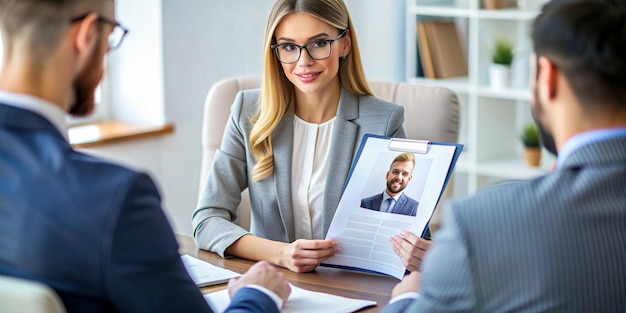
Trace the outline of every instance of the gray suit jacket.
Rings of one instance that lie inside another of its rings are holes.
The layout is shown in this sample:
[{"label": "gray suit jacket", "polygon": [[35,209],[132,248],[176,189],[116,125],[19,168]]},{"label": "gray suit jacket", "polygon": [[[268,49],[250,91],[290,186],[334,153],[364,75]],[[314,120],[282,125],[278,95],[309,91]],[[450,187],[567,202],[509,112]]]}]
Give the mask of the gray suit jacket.
[{"label": "gray suit jacket", "polygon": [[[250,119],[256,109],[260,90],[246,90],[238,94],[232,106],[230,119],[226,127],[221,147],[216,153],[206,187],[202,193],[196,210],[193,215],[194,238],[201,249],[209,250],[224,256],[225,249],[248,232],[232,222],[236,217],[236,211],[241,199],[241,192],[249,187],[251,206],[251,233],[260,237],[278,241],[289,242],[296,240],[291,199],[291,162],[293,147],[293,108],[286,114],[272,134],[275,167],[272,175],[258,182],[250,183],[252,170],[256,163],[250,151],[249,136],[252,126]],[[383,101],[371,96],[356,96],[342,89],[335,122],[330,152],[330,163],[324,198],[323,228],[326,233],[338,205],[351,164],[362,138],[365,133],[394,137],[405,137],[402,125],[404,118],[404,107]]]},{"label": "gray suit jacket", "polygon": [[[402,193],[397,202],[393,208],[391,213],[407,215],[415,216],[418,208],[419,203],[415,200],[409,197],[404,193]],[[381,193],[361,200],[361,207],[364,208],[379,211],[382,205],[383,193]]]},{"label": "gray suit jacket", "polygon": [[483,190],[474,197],[454,204],[445,211],[443,227],[435,236],[436,243],[428,253],[422,267],[421,297],[416,300],[402,300],[386,307],[385,312],[626,312],[626,138],[621,137],[588,144],[571,153],[560,169],[537,179],[503,184]]}]

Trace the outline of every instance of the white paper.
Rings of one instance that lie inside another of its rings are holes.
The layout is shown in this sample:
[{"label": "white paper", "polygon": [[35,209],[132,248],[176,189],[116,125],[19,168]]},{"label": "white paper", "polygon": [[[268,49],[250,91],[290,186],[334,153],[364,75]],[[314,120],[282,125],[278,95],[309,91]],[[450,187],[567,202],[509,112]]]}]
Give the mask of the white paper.
[{"label": "white paper", "polygon": [[241,274],[213,265],[212,264],[185,254],[181,256],[183,262],[187,271],[192,279],[198,287],[202,287],[212,285],[221,284],[226,282],[230,279],[236,277],[241,276]]},{"label": "white paper", "polygon": [[[365,307],[376,305],[375,301],[348,298],[319,292],[315,292],[300,288],[290,284],[292,291],[289,298],[284,304],[280,312],[288,313],[292,312],[305,313],[317,313],[321,312],[328,313],[344,313],[353,312]],[[230,303],[230,299],[227,288],[226,289],[203,295],[207,301],[216,312],[224,312]]]},{"label": "white paper", "polygon": [[442,190],[456,147],[445,145],[430,145],[428,152],[424,154],[413,153],[416,162],[412,175],[413,177],[404,190],[405,195],[419,202],[416,216],[389,213],[360,208],[361,200],[375,194],[381,194],[386,188],[386,174],[394,158],[403,151],[388,150],[390,139],[369,137],[366,142],[340,201],[326,238],[338,240],[341,251],[333,257],[326,260],[324,264],[338,265],[375,271],[402,279],[405,269],[400,259],[393,250],[389,237],[403,230],[409,230],[419,236],[424,230],[433,213]]}]

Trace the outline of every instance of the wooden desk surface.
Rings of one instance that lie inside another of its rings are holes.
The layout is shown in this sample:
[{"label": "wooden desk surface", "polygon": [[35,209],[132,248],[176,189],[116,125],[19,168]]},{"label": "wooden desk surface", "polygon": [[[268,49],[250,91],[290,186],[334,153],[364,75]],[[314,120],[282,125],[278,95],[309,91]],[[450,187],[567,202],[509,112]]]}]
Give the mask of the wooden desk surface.
[{"label": "wooden desk surface", "polygon": [[[376,301],[378,305],[365,308],[357,312],[379,312],[389,300],[391,291],[400,280],[392,277],[346,270],[324,267],[319,267],[315,271],[306,273],[296,273],[283,268],[279,268],[293,285],[308,290],[328,293],[345,297]],[[223,259],[216,254],[198,249],[192,238],[187,236],[177,235],[181,254],[188,254],[217,266],[235,271],[242,274],[255,262],[236,258],[228,259]],[[202,288],[202,292],[206,293],[226,288],[226,284]]]}]

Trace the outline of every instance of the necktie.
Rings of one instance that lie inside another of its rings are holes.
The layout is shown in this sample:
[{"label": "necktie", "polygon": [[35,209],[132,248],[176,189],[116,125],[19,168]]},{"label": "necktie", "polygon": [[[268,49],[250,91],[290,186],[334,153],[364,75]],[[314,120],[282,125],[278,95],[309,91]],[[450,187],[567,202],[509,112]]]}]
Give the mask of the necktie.
[{"label": "necktie", "polygon": [[387,199],[388,205],[386,212],[392,213],[396,202],[397,201],[393,198],[389,198]]}]

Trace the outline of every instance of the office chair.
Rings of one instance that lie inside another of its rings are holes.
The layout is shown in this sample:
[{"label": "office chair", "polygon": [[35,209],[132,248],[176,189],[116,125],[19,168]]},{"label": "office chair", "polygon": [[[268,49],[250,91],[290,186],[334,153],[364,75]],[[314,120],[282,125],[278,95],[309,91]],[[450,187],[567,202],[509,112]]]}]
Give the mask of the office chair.
[{"label": "office chair", "polygon": [[14,277],[4,276],[0,275],[0,313],[65,313],[66,311],[60,299],[54,290],[47,285],[37,282]]},{"label": "office chair", "polygon": [[[404,127],[407,138],[446,142],[457,142],[459,130],[459,118],[460,112],[457,94],[447,88],[417,85],[408,83],[386,82],[368,82],[375,97],[404,106],[405,112],[405,120]],[[216,151],[220,147],[224,129],[228,120],[231,105],[240,90],[260,88],[260,77],[250,76],[240,76],[223,79],[217,82],[211,87],[207,95],[204,106],[202,140],[203,154],[200,184],[200,193],[203,189]],[[237,224],[249,230],[250,222],[250,209],[249,196],[247,190],[242,193],[242,199],[238,212]],[[432,232],[439,226],[439,210],[436,210],[430,224]],[[444,199],[452,193],[453,180],[451,178],[440,202],[440,207]]]}]

